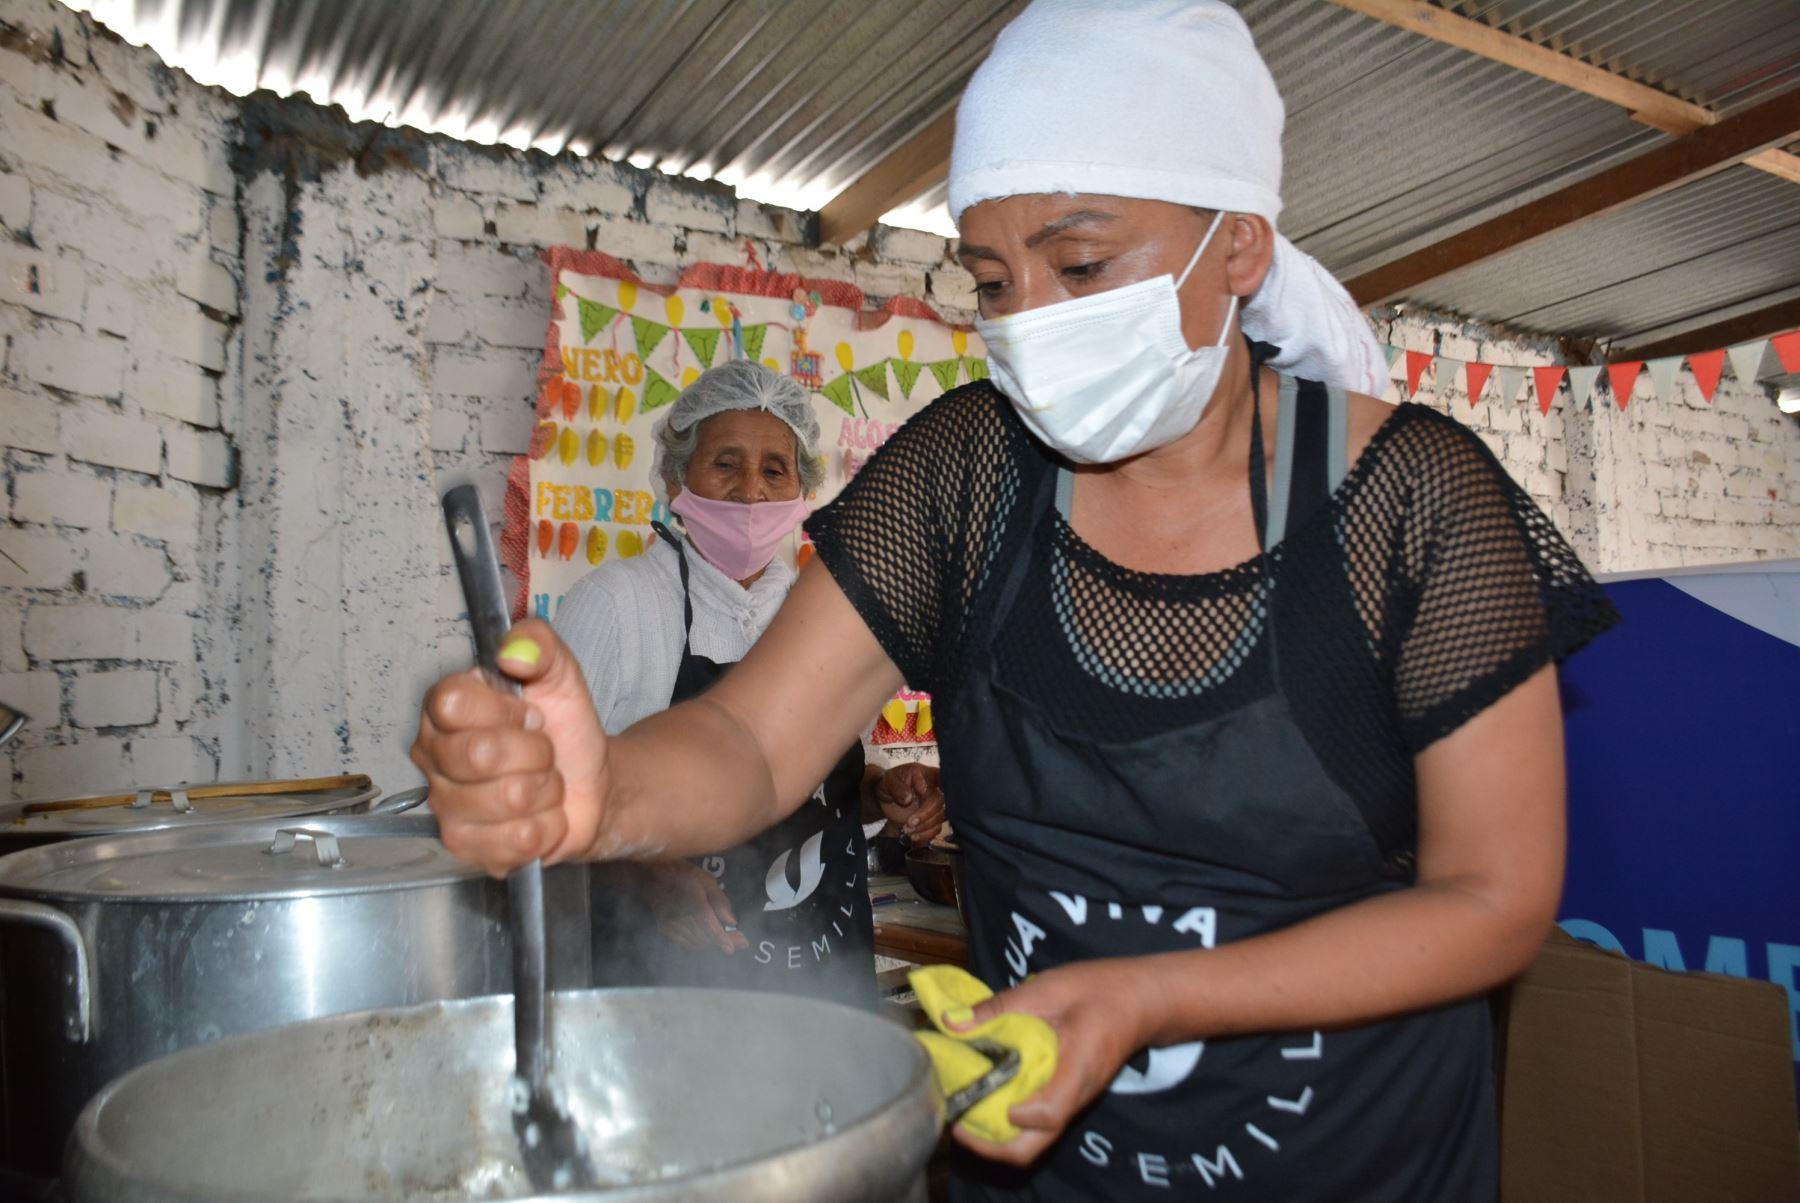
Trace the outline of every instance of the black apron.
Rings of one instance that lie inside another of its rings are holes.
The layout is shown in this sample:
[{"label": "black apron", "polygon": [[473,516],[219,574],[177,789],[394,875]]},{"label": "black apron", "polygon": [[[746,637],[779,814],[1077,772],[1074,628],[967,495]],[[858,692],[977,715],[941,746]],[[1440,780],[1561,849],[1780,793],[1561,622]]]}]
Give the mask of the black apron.
[{"label": "black apron", "polygon": [[[992,638],[1018,603],[1030,560],[1049,554],[1044,537],[1056,476],[1050,467],[1027,520],[1030,529],[1007,572],[997,607],[941,738],[943,786],[966,861],[973,971],[995,990],[1070,961],[1212,947],[1274,930],[1407,883],[1406,856],[1384,854],[1355,802],[1325,773],[1280,688],[1278,573],[1263,556],[1271,687],[1264,696],[1212,720],[1124,742],[1100,742],[1060,732],[997,671]],[[1021,1172],[966,1156],[959,1161],[954,1199],[1127,1200],[1131,1199],[1492,1201],[1498,1187],[1489,1012],[1475,1000],[1349,1030],[1288,1032],[1199,1042],[1141,1052],[1036,1165]],[[1289,501],[1298,530],[1306,509],[1324,503],[1321,405],[1302,410]],[[1260,536],[1267,511],[1259,428],[1250,468]]]},{"label": "black apron", "polygon": [[[710,949],[689,954],[665,940],[656,961],[659,984],[763,990],[802,994],[869,1008],[879,1004],[874,977],[872,911],[868,892],[866,846],[860,820],[860,790],[864,761],[860,742],[845,753],[807,802],[784,820],[742,844],[693,861],[717,880],[729,899],[748,948],[728,956]],[[692,610],[687,563],[683,544],[658,523],[655,528],[677,554],[684,604],[684,644],[669,705],[698,696],[730,668],[694,653],[691,646]]]}]

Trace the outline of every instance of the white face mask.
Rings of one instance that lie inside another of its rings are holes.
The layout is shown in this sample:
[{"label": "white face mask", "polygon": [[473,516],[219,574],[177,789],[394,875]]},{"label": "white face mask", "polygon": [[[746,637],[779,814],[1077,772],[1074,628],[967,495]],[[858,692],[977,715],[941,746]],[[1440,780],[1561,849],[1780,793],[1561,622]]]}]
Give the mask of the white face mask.
[{"label": "white face mask", "polygon": [[1008,397],[1026,425],[1043,441],[1075,462],[1112,463],[1163,446],[1195,428],[1221,377],[1228,354],[1225,343],[1238,300],[1233,296],[1217,343],[1193,351],[1182,334],[1179,292],[1225,216],[1220,210],[1178,280],[1166,274],[1115,289],[992,320],[977,318],[975,328],[986,344],[990,374],[996,386]]}]

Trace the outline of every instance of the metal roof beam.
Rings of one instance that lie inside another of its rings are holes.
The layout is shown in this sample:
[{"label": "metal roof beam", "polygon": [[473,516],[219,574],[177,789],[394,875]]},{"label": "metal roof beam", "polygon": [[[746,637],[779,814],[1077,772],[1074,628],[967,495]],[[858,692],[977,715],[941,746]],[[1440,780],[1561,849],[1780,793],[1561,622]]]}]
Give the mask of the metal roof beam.
[{"label": "metal roof beam", "polygon": [[1716,123],[1421,249],[1347,282],[1347,289],[1360,306],[1395,299],[1423,283],[1732,167],[1766,148],[1792,140],[1800,130],[1800,87]]},{"label": "metal roof beam", "polygon": [[[1626,108],[1634,120],[1673,135],[1685,135],[1721,121],[1720,113],[1573,57],[1421,0],[1331,0],[1342,7]],[[1800,156],[1772,147],[1745,159],[1746,164],[1800,185]]]},{"label": "metal roof beam", "polygon": [[873,226],[882,215],[924,193],[947,177],[955,114],[953,106],[886,156],[824,206],[819,217],[820,242],[826,245],[842,245]]},{"label": "metal roof beam", "polygon": [[1675,336],[1609,354],[1610,359],[1624,361],[1687,354],[1745,342],[1800,327],[1800,296]]}]

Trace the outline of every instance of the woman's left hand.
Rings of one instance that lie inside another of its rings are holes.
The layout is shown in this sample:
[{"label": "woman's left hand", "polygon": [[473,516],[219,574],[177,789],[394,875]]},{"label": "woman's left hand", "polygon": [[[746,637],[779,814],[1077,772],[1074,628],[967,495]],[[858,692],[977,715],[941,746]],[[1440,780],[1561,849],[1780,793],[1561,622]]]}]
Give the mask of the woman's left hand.
[{"label": "woman's left hand", "polygon": [[917,845],[926,844],[938,834],[945,817],[945,805],[937,768],[913,762],[897,764],[886,771],[875,784],[874,797],[884,817],[899,825],[909,840]]},{"label": "woman's left hand", "polygon": [[1161,994],[1149,962],[1134,958],[1113,958],[1071,964],[1041,973],[975,1007],[970,1024],[952,1024],[959,1031],[978,1025],[1003,1012],[1022,1012],[1040,1016],[1055,1030],[1058,1040],[1056,1069],[1050,1081],[1034,1095],[1010,1108],[1008,1116],[1023,1131],[1011,1141],[996,1144],[971,1136],[960,1126],[953,1131],[957,1141],[983,1157],[1015,1165],[1028,1165],[1055,1142],[1072,1119],[1109,1086],[1125,1063],[1149,1041],[1160,1022],[1158,1009]]}]

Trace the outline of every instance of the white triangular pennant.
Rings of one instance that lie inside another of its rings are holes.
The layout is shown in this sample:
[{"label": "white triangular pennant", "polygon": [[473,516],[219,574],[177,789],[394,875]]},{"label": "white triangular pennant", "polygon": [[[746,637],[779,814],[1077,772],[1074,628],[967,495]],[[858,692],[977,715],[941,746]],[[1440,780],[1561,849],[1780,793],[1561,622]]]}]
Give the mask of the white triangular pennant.
[{"label": "white triangular pennant", "polygon": [[1676,395],[1675,388],[1676,378],[1684,361],[1683,356],[1672,356],[1651,360],[1646,363],[1645,370],[1651,381],[1660,400],[1665,401],[1673,401]]},{"label": "white triangular pennant", "polygon": [[1728,349],[1727,354],[1732,366],[1734,374],[1739,381],[1746,384],[1753,382],[1759,374],[1768,345],[1768,339],[1738,345]]},{"label": "white triangular pennant", "polygon": [[1513,365],[1498,365],[1496,369],[1500,394],[1499,400],[1505,404],[1514,403],[1518,398],[1520,389],[1527,375],[1527,368]]},{"label": "white triangular pennant", "polygon": [[1434,370],[1436,391],[1440,399],[1446,399],[1450,394],[1451,386],[1462,363],[1438,355],[1434,360]]},{"label": "white triangular pennant", "polygon": [[1602,367],[1597,366],[1571,366],[1568,371],[1572,399],[1578,408],[1587,406]]}]

